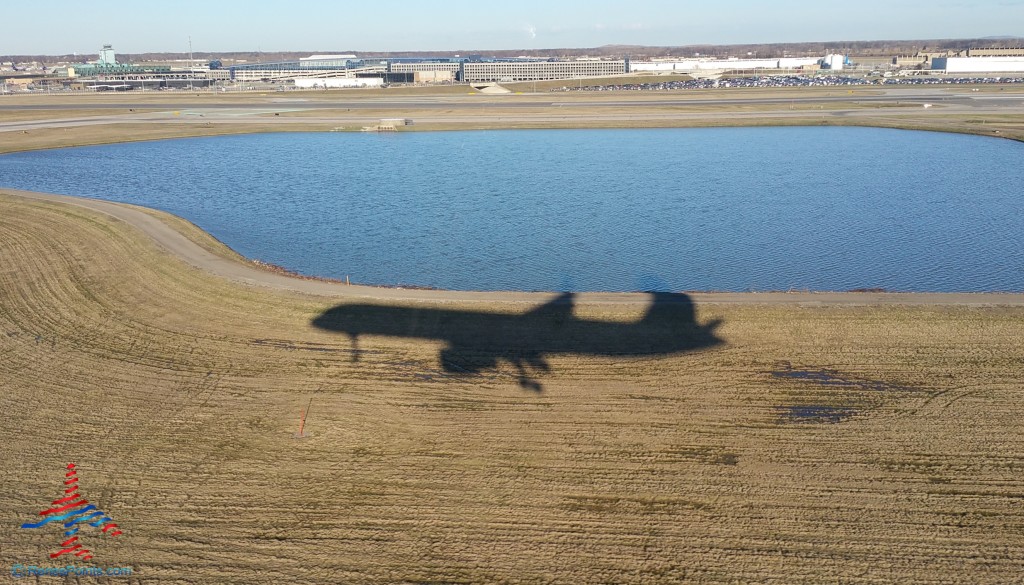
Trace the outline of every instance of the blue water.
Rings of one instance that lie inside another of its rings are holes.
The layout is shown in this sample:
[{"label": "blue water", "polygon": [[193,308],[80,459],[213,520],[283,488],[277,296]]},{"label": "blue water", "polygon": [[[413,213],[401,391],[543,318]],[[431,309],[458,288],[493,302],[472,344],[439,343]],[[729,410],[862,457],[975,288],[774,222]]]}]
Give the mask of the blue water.
[{"label": "blue water", "polygon": [[360,283],[486,290],[845,290],[868,287],[904,291],[1024,291],[1024,144],[984,137],[881,129],[809,127],[634,130],[546,130],[393,134],[274,134],[174,140],[0,155],[0,185],[130,202],[165,210],[189,219],[241,253],[307,274],[351,279]]}]

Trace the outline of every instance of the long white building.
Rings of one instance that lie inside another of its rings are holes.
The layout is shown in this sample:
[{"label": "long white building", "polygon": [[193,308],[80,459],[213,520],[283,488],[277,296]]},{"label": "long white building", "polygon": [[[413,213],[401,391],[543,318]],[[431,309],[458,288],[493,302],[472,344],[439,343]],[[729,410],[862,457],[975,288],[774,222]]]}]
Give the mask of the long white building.
[{"label": "long white building", "polygon": [[517,61],[475,62],[467,62],[463,64],[463,80],[469,82],[525,81],[563,79],[620,75],[627,73],[627,62],[623,60],[583,60],[561,61]]},{"label": "long white building", "polygon": [[950,74],[959,73],[1013,73],[1024,72],[1024,57],[1001,57],[993,56],[991,57],[936,57],[932,59],[932,70],[940,70]]},{"label": "long white building", "polygon": [[295,88],[302,89],[354,88],[381,87],[383,84],[383,78],[351,78],[336,77],[332,78],[298,78],[294,79]]},{"label": "long white building", "polygon": [[708,58],[692,59],[683,59],[671,61],[630,62],[630,70],[634,72],[650,71],[657,72],[717,71],[740,70],[769,69],[780,69],[789,70],[817,64],[820,58],[807,58],[737,59],[712,59]]}]

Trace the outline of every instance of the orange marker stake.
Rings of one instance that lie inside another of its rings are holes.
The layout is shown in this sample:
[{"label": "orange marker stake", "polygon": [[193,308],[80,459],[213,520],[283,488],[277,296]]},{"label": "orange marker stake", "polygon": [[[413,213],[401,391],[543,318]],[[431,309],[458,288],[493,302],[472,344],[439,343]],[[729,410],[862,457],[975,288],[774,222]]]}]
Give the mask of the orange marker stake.
[{"label": "orange marker stake", "polygon": [[312,398],[310,398],[307,408],[303,411],[301,415],[299,428],[298,432],[296,436],[299,438],[305,437],[304,432],[304,426],[307,415],[312,402]]}]

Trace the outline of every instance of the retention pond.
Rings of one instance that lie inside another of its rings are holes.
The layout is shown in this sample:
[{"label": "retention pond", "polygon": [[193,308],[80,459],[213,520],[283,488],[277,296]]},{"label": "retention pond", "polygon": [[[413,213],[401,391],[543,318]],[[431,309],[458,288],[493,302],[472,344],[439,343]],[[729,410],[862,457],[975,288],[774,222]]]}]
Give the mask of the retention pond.
[{"label": "retention pond", "polygon": [[189,219],[242,254],[306,274],[380,285],[406,285],[468,290],[624,291],[631,290],[844,290],[876,288],[899,291],[1023,291],[1024,280],[1024,144],[974,136],[864,128],[804,127],[610,130],[548,130],[389,134],[281,133],[134,143],[0,155],[0,186],[100,198],[159,208]]}]

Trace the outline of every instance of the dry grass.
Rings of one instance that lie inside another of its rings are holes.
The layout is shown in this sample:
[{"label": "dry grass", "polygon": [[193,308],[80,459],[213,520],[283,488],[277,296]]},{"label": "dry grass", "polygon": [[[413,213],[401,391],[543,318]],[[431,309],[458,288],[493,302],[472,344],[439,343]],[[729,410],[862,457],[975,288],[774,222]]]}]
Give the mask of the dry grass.
[{"label": "dry grass", "polygon": [[[398,117],[395,109],[345,108],[320,108],[260,113],[259,118],[281,117],[286,118],[325,118],[373,120],[392,117],[409,118],[422,124],[424,119],[429,120],[428,125],[444,118],[459,118],[472,117],[481,122],[500,123],[509,119],[517,121],[533,119],[545,120],[555,116],[583,118],[595,126],[602,124],[602,118],[625,118],[637,120],[653,116],[668,120],[682,115],[706,117],[711,119],[724,118],[726,109],[721,106],[710,104],[695,104],[691,105],[661,104],[655,100],[648,104],[616,107],[596,107],[585,102],[570,103],[553,107],[546,104],[525,102],[514,109],[507,109],[499,106],[505,100],[482,99],[470,103],[472,107],[436,108],[432,109],[412,108],[402,110]],[[783,105],[730,105],[727,111],[733,116],[737,113],[769,115],[774,112],[831,112],[843,110],[922,109],[919,104],[878,103],[849,101],[820,103],[796,102]]]},{"label": "dry grass", "polygon": [[[570,108],[539,110],[532,115],[515,114],[482,107],[478,110],[429,111],[430,119],[417,118],[414,126],[401,128],[402,131],[433,131],[487,129],[602,128],[660,128],[683,127],[827,125],[883,127],[978,134],[1024,141],[1024,117],[1008,114],[987,116],[942,114],[922,116],[916,108],[902,116],[890,110],[878,110],[877,115],[841,116],[830,110],[815,112],[786,110],[784,118],[766,111],[749,110],[741,117],[734,112],[663,111],[638,112],[608,111],[596,116]],[[240,122],[164,123],[127,122],[70,127],[32,129],[24,132],[0,132],[0,137],[11,136],[10,140],[0,141],[0,153],[120,142],[264,132],[321,131],[356,131],[380,118],[406,116],[408,112],[381,111],[357,112],[352,118],[341,117],[318,118],[304,117],[254,118]]]},{"label": "dry grass", "polygon": [[40,128],[24,131],[0,132],[0,139],[11,135],[13,139],[0,141],[0,153],[124,142],[249,133],[291,131],[330,131],[334,126],[323,123],[297,123],[287,127],[256,122],[244,124],[199,123],[179,124],[155,124],[142,122],[134,123],[129,122],[53,128]]},{"label": "dry grass", "polygon": [[[0,123],[4,123],[22,121],[45,120],[53,119],[55,116],[54,112],[47,110],[0,110]],[[116,110],[112,111],[109,109],[77,109],[71,108],[65,109],[61,109],[58,114],[60,118],[79,118],[103,116],[109,116],[116,113],[126,114],[139,113],[143,111],[125,107],[120,113]]]},{"label": "dry grass", "polygon": [[[101,566],[134,566],[138,582],[223,583],[320,582],[428,583],[535,582],[1009,583],[1019,579],[1024,557],[1024,384],[1024,308],[708,305],[698,307],[697,320],[723,319],[719,348],[662,358],[554,356],[541,395],[521,390],[507,362],[474,377],[451,374],[439,362],[440,344],[402,338],[367,337],[355,362],[348,338],[312,328],[309,320],[342,300],[246,287],[200,272],[170,257],[129,226],[85,209],[0,195],[0,412],[0,491],[6,498],[0,529],[2,563],[48,564],[42,556],[55,544],[55,533],[17,529],[53,497],[65,463],[78,462],[84,490],[124,527],[124,537],[92,540]],[[580,317],[621,321],[635,318],[642,306],[588,305],[576,308]],[[299,412],[312,396],[308,439],[293,438]],[[232,255],[183,221],[168,219],[210,250]],[[516,314],[523,305],[490,303],[453,307]]]}]

